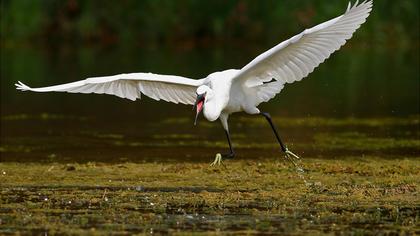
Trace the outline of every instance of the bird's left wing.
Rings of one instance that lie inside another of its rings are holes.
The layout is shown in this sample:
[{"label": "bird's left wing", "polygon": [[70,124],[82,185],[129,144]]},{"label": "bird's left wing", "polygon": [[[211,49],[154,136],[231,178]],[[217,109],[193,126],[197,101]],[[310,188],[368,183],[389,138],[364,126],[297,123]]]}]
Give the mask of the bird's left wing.
[{"label": "bird's left wing", "polygon": [[131,73],[127,74],[122,74],[111,76],[88,78],[84,80],[54,86],[38,88],[31,88],[27,86],[19,81],[18,84],[15,84],[18,90],[40,92],[53,92],[86,93],[109,94],[132,100],[140,99],[142,94],[156,100],[162,100],[175,103],[190,104],[194,104],[196,97],[196,88],[202,84],[203,80],[195,80],[179,76],[167,75],[161,75],[149,73]]},{"label": "bird's left wing", "polygon": [[[339,49],[366,20],[369,15],[372,8],[372,1],[370,0],[359,4],[356,2],[352,7],[350,3],[345,14],[311,28],[304,31],[270,49],[257,57],[239,71],[239,72],[232,81],[245,89],[254,88],[257,94],[257,98],[256,103],[265,102],[274,97],[283,87],[285,83],[291,83],[295,81],[299,81],[304,78],[331,55],[335,51]],[[275,81],[271,82],[273,78]]]}]

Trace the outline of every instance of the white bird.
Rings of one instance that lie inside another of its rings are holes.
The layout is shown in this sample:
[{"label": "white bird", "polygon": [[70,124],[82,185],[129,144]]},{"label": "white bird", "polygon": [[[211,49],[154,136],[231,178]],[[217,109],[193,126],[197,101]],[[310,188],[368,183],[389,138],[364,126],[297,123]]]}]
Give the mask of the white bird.
[{"label": "white bird", "polygon": [[221,158],[233,158],[235,154],[231,142],[228,126],[228,118],[230,114],[243,111],[249,114],[259,114],[265,117],[270,125],[282,150],[289,159],[298,157],[283,144],[268,113],[262,112],[256,107],[261,103],[268,101],[276,96],[283,88],[286,83],[292,83],[308,76],[319,64],[323,62],[335,51],[339,49],[366,20],[371,11],[373,3],[369,0],[359,4],[357,0],[353,7],[350,2],[344,14],[302,32],[279,44],[258,56],[241,69],[231,69],[213,73],[202,79],[195,80],[179,76],[154,74],[150,73],[132,73],[101,77],[95,77],[71,83],[39,88],[30,88],[19,81],[16,86],[19,91],[49,92],[53,91],[60,92],[109,94],[134,101],[144,95],[156,100],[163,100],[169,102],[194,105],[196,109],[195,124],[200,113],[203,112],[205,118],[210,121],[220,120],[227,136],[230,152],[224,155],[217,154],[213,164],[220,164]]}]

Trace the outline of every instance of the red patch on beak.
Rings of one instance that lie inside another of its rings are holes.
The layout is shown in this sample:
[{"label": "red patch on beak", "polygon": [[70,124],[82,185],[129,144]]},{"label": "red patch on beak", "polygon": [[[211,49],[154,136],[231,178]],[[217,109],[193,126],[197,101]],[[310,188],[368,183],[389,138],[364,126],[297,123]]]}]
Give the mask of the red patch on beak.
[{"label": "red patch on beak", "polygon": [[203,107],[204,100],[200,100],[197,104],[197,114],[200,113]]}]

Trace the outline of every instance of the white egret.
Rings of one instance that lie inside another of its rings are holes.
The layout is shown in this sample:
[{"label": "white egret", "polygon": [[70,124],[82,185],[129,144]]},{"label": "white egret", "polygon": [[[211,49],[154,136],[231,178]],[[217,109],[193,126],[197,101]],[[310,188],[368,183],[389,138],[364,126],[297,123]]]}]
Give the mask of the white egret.
[{"label": "white egret", "polygon": [[270,117],[269,113],[261,112],[257,107],[260,103],[268,101],[276,96],[283,88],[285,84],[299,81],[307,76],[321,63],[327,59],[333,52],[339,49],[366,20],[372,10],[372,1],[357,2],[352,6],[350,2],[344,14],[302,32],[279,44],[258,56],[241,69],[231,69],[213,73],[202,79],[196,80],[178,76],[147,73],[132,73],[101,77],[95,77],[71,83],[39,88],[30,88],[19,81],[16,88],[23,91],[46,92],[54,91],[59,92],[109,94],[132,100],[140,99],[142,94],[156,100],[163,100],[169,102],[194,105],[196,112],[194,125],[202,111],[205,118],[210,121],[220,120],[225,131],[229,145],[230,153],[223,155],[218,154],[213,164],[220,164],[221,158],[231,158],[235,156],[230,137],[228,126],[228,118],[230,114],[243,111],[249,114],[260,114],[268,121],[282,150],[288,159],[299,158],[284,145]]}]

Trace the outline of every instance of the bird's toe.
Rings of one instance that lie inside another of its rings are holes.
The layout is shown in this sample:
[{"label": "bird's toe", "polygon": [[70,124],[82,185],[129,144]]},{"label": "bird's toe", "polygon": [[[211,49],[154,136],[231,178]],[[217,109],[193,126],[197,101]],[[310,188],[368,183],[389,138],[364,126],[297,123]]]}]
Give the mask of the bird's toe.
[{"label": "bird's toe", "polygon": [[214,160],[210,165],[211,166],[220,165],[222,160],[222,154],[218,153],[217,153]]}]

